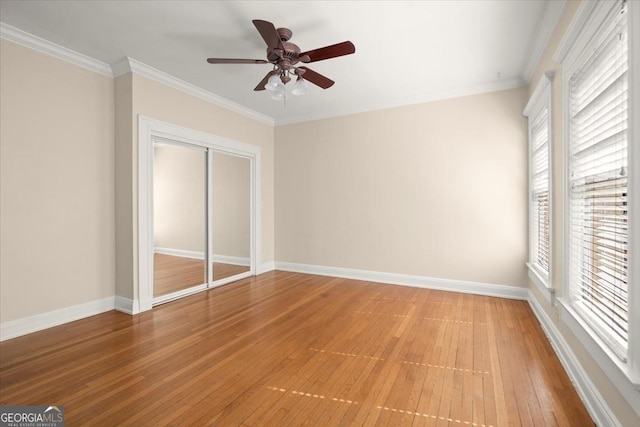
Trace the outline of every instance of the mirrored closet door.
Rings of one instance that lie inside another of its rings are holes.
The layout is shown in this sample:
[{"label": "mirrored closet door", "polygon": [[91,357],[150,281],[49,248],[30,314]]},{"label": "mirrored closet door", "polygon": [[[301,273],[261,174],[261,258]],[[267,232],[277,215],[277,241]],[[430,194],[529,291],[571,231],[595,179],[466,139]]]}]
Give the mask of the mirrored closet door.
[{"label": "mirrored closet door", "polygon": [[194,146],[158,142],[154,144],[153,190],[153,228],[154,232],[153,277],[154,298],[169,295],[195,287],[203,286],[207,283],[206,256],[207,170],[207,150]]},{"label": "mirrored closet door", "polygon": [[251,195],[250,180],[250,159],[218,152],[211,152],[210,204],[211,219],[210,217],[212,239],[210,239],[212,256],[211,281],[213,282],[250,271],[251,228],[250,217],[250,199]]},{"label": "mirrored closet door", "polygon": [[153,304],[162,303],[251,275],[251,160],[245,157],[199,146],[171,141],[154,141],[153,150]]}]

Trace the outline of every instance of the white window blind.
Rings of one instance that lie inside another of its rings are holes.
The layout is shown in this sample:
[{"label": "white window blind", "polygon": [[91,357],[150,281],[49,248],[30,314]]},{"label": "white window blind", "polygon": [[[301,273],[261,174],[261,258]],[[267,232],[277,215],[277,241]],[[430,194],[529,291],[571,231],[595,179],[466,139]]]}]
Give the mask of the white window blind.
[{"label": "white window blind", "polygon": [[570,203],[569,207],[570,241],[569,277],[572,299],[581,314],[623,359],[628,339],[628,260],[627,195],[628,125],[627,111],[628,101],[628,52],[626,15],[623,5],[613,11],[593,45],[569,80],[569,141]]},{"label": "white window blind", "polygon": [[530,126],[531,163],[531,205],[530,220],[531,254],[531,262],[548,274],[549,268],[550,208],[549,200],[550,196],[549,189],[549,116],[548,107],[544,106],[532,119]]}]

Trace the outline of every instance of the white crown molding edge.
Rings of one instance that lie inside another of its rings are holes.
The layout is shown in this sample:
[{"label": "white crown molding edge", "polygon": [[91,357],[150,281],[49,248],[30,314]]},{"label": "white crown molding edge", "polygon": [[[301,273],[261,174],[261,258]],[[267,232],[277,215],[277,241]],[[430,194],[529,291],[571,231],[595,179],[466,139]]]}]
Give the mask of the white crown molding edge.
[{"label": "white crown molding edge", "polygon": [[547,1],[547,3],[541,23],[530,46],[528,58],[522,70],[521,74],[523,79],[526,83],[530,82],[533,74],[543,54],[546,49],[551,38],[564,11],[566,4],[566,0]]},{"label": "white crown molding edge", "polygon": [[118,77],[129,72],[134,73],[198,98],[257,121],[272,126],[275,124],[274,119],[268,116],[248,108],[182,80],[160,70],[154,68],[132,58],[125,57],[120,60],[112,64],[111,68],[114,78]]},{"label": "white crown molding edge", "polygon": [[114,78],[117,78],[128,73],[132,72],[132,68],[129,62],[130,58],[126,56],[115,62],[110,64],[111,71]]},{"label": "white crown molding edge", "polygon": [[534,294],[530,292],[528,299],[529,304],[532,310],[565,370],[569,376],[581,399],[596,425],[603,426],[621,427],[622,426],[598,390],[592,382],[590,377],[573,352],[565,340],[560,332],[541,306]]},{"label": "white crown molding edge", "polygon": [[268,116],[245,107],[213,93],[200,88],[154,68],[128,57],[122,59],[112,64],[108,64],[42,38],[0,21],[0,38],[7,40],[73,64],[108,77],[115,78],[128,72],[132,72],[224,108],[268,125],[274,126],[274,119]]},{"label": "white crown molding edge", "polygon": [[54,57],[108,77],[113,77],[112,70],[109,64],[103,62],[67,48],[4,23],[0,21],[0,38]]},{"label": "white crown molding edge", "polygon": [[109,77],[116,78],[129,72],[134,73],[244,116],[270,126],[284,125],[332,118],[429,102],[521,87],[527,84],[522,78],[516,78],[468,87],[434,92],[414,97],[397,100],[383,104],[372,105],[363,108],[343,109],[337,109],[328,114],[315,114],[279,120],[250,109],[213,93],[198,87],[129,57],[125,57],[111,64],[107,64],[1,22],[0,23],[0,37],[5,39]]},{"label": "white crown molding edge", "polygon": [[527,300],[528,296],[528,289],[523,287],[482,283],[456,280],[436,278],[354,269],[275,261],[275,266],[277,270],[358,280],[387,284],[456,292],[512,299]]},{"label": "white crown molding edge", "polygon": [[0,342],[21,336],[53,327],[112,310],[115,308],[115,297],[112,296],[68,307],[26,317],[6,322],[0,324]]},{"label": "white crown molding edge", "polygon": [[376,104],[361,108],[337,108],[328,114],[314,114],[289,118],[287,119],[275,120],[275,126],[295,124],[299,123],[340,117],[357,114],[402,107],[455,98],[480,94],[510,89],[526,86],[526,83],[520,78],[515,78],[484,84],[467,87],[433,92],[413,97],[399,99],[383,104]]}]

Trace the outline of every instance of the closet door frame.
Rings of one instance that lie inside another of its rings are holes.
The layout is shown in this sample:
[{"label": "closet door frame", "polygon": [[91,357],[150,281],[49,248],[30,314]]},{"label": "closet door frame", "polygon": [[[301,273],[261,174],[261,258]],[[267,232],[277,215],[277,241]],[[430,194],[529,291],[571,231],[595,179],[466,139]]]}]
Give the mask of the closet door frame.
[{"label": "closet door frame", "polygon": [[[202,291],[256,274],[258,260],[261,253],[261,190],[260,174],[261,154],[260,147],[232,140],[139,115],[138,120],[138,175],[137,250],[138,282],[134,290],[138,292],[133,301],[133,312],[149,311],[154,305],[153,288],[153,260],[154,246],[153,223],[153,165],[154,141],[180,143],[208,149],[207,161],[210,166],[211,151],[247,158],[250,163],[250,268],[248,272],[213,282],[207,276],[207,286],[196,291]],[[211,229],[207,223],[207,252],[210,248]],[[207,204],[211,204],[210,197],[207,197]]]}]

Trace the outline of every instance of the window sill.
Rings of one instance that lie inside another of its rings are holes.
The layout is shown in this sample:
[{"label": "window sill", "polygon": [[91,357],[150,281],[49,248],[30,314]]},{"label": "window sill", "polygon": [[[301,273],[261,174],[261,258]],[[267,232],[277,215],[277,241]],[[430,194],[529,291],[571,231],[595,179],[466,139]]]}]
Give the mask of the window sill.
[{"label": "window sill", "polygon": [[547,302],[551,306],[555,305],[555,289],[550,286],[548,279],[541,274],[538,268],[531,263],[527,262],[526,264],[528,269],[528,276],[531,280],[536,286]]},{"label": "window sill", "polygon": [[639,403],[640,379],[630,371],[629,363],[622,362],[619,358],[602,340],[580,316],[571,305],[570,301],[563,298],[558,298],[557,300],[562,308],[560,318],[563,323],[567,326],[597,364],[606,374],[629,403],[633,406]]}]

